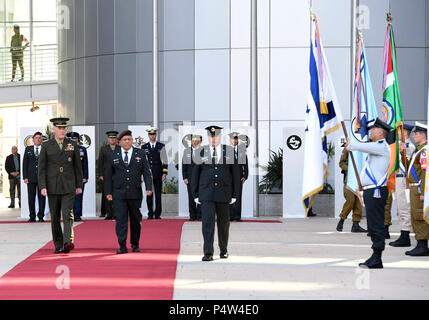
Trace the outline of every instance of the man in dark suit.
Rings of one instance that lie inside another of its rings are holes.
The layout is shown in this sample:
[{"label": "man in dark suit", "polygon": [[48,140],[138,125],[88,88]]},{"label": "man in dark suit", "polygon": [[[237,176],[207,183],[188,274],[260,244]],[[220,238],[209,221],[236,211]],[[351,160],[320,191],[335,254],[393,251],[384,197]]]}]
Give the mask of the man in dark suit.
[{"label": "man in dark suit", "polygon": [[167,155],[164,144],[157,141],[157,129],[151,128],[153,129],[147,130],[150,141],[146,144],[141,147],[146,153],[152,173],[153,177],[153,181],[155,196],[155,211],[153,205],[153,195],[146,198],[147,205],[148,209],[148,219],[161,219],[162,208],[161,201],[162,187],[162,183],[166,180],[168,172],[168,160]]},{"label": "man in dark suit", "polygon": [[99,173],[99,178],[103,183],[101,211],[101,217],[105,217],[105,220],[111,220],[115,219],[115,215],[114,211],[113,202],[111,201],[107,201],[106,196],[104,192],[104,183],[105,169],[110,158],[110,154],[115,150],[118,145],[117,135],[120,134],[116,131],[109,131],[105,133],[108,137],[108,144],[101,147],[99,153],[98,165]]},{"label": "man in dark suit", "polygon": [[132,131],[126,130],[119,135],[119,146],[111,154],[105,170],[105,192],[109,201],[114,201],[116,216],[116,232],[120,247],[116,254],[123,254],[128,252],[126,245],[128,230],[128,216],[130,220],[130,240],[133,252],[140,252],[139,244],[142,216],[140,211],[141,203],[143,198],[142,187],[142,176],[143,176],[146,188],[146,196],[152,196],[152,174],[144,151],[133,147]]},{"label": "man in dark suit", "polygon": [[234,150],[229,146],[221,144],[221,128],[217,126],[211,126],[205,129],[208,131],[209,144],[201,148],[197,157],[194,158],[195,165],[192,176],[192,192],[195,198],[195,202],[201,206],[202,216],[202,230],[204,241],[204,254],[203,261],[213,261],[214,246],[213,248],[215,225],[215,218],[217,217],[218,234],[220,253],[220,258],[225,259],[229,257],[227,248],[229,235],[230,217],[230,205],[236,201],[238,194],[240,177],[239,168],[234,162]]},{"label": "man in dark suit", "polygon": [[83,199],[85,185],[88,181],[89,178],[88,159],[87,151],[85,147],[81,145],[80,137],[79,133],[75,132],[67,133],[67,137],[75,141],[79,147],[80,157],[82,164],[83,177],[82,194],[76,195],[75,199],[74,208],[74,221],[82,221]]},{"label": "man in dark suit", "polygon": [[246,139],[246,143],[239,144],[239,139],[240,135],[238,132],[234,132],[229,134],[231,146],[233,147],[234,151],[234,160],[235,164],[239,166],[240,177],[238,195],[237,201],[231,205],[230,212],[230,221],[241,221],[242,203],[242,192],[244,184],[248,178],[249,171],[248,166],[248,160],[246,152],[247,145],[248,141],[248,137],[243,135],[242,137]]},{"label": "man in dark suit", "polygon": [[5,163],[5,169],[9,176],[10,192],[11,203],[7,208],[15,208],[15,189],[17,190],[19,202],[19,207],[21,207],[20,182],[20,154],[18,154],[18,150],[16,146],[12,146],[12,154],[7,157]]},{"label": "man in dark suit", "polygon": [[33,141],[34,145],[26,148],[23,159],[23,175],[24,183],[27,184],[28,196],[28,202],[30,214],[30,218],[28,222],[36,222],[35,198],[37,193],[38,200],[38,204],[39,208],[37,216],[40,222],[44,222],[45,206],[46,198],[41,194],[41,190],[38,183],[38,164],[39,156],[41,151],[43,138],[41,132],[36,132],[33,136]]},{"label": "man in dark suit", "polygon": [[196,204],[194,200],[196,198],[192,194],[191,182],[192,180],[192,172],[195,165],[193,159],[195,158],[195,154],[198,150],[202,142],[202,135],[191,135],[191,146],[187,148],[184,152],[182,162],[182,176],[185,183],[187,187],[189,206],[189,212],[191,221],[201,220],[201,207]]},{"label": "man in dark suit", "polygon": [[[74,249],[74,243],[73,222],[74,218],[73,211],[75,196],[82,193],[83,183],[82,163],[78,146],[75,142],[65,137],[68,118],[56,118],[50,120],[53,124],[54,138],[49,140],[42,145],[42,149],[39,157],[38,180],[42,195],[48,197],[51,216],[51,224],[53,240],[55,247],[54,253],[68,253]],[[64,222],[64,233],[61,227],[61,215]]]}]

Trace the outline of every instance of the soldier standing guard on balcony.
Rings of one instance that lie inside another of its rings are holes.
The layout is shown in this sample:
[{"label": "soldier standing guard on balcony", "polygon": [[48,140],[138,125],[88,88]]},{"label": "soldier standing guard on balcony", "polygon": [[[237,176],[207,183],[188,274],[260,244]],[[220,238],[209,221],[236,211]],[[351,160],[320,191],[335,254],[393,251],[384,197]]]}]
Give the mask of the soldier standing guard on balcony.
[{"label": "soldier standing guard on balcony", "polygon": [[[10,51],[12,56],[12,78],[11,82],[14,82],[16,73],[17,63],[19,65],[21,72],[21,79],[18,81],[24,81],[24,68],[23,64],[24,56],[24,50],[28,47],[30,43],[28,41],[24,36],[25,35],[20,34],[20,28],[17,24],[14,27],[14,34],[11,39]],[[26,42],[25,47],[22,46],[23,42]]]}]

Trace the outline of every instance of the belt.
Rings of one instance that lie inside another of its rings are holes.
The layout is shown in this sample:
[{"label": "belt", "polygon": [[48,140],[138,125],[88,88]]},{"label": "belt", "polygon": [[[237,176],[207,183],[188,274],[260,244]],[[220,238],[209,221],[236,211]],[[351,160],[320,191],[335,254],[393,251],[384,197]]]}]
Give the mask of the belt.
[{"label": "belt", "polygon": [[[364,185],[363,190],[375,189],[376,187],[376,185],[367,185],[369,186],[365,186]],[[381,188],[386,187],[386,185],[382,185],[382,186],[379,187]]]},{"label": "belt", "polygon": [[420,186],[419,185],[418,183],[410,183],[409,186],[416,187]]}]

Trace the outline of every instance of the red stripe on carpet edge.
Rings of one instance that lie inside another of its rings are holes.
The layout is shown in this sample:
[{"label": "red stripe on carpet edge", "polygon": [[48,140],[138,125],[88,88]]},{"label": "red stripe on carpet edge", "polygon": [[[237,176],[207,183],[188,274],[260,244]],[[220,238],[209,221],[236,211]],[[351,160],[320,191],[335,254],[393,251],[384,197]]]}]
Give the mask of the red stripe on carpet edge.
[{"label": "red stripe on carpet edge", "polygon": [[[141,253],[130,253],[122,255],[117,255],[118,244],[115,232],[115,224],[110,221],[86,221],[75,228],[75,249],[69,254],[53,255],[54,247],[52,241],[26,259],[0,278],[0,300],[172,300],[173,294],[182,229],[185,219],[165,219],[160,222],[143,220],[140,243]],[[67,290],[68,278],[70,286]]]}]

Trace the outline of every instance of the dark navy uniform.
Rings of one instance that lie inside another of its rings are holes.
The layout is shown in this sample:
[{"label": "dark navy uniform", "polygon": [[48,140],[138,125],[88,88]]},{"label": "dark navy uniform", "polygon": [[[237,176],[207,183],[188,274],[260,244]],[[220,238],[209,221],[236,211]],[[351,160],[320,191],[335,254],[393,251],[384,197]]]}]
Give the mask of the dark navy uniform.
[{"label": "dark navy uniform", "polygon": [[164,143],[156,142],[153,148],[150,142],[142,146],[142,148],[146,153],[152,173],[153,177],[153,181],[155,196],[155,211],[153,208],[153,196],[147,196],[146,199],[148,210],[148,216],[151,220],[152,218],[159,219],[162,212],[161,198],[162,190],[162,177],[164,174],[168,174],[168,162],[167,155]]},{"label": "dark navy uniform", "polygon": [[194,200],[196,197],[193,196],[192,189],[192,172],[195,165],[193,160],[195,156],[194,153],[198,153],[198,149],[194,150],[193,147],[188,147],[184,152],[182,162],[182,174],[183,180],[188,179],[187,190],[188,194],[189,208],[190,220],[201,220],[201,206],[197,205]]},{"label": "dark navy uniform", "polygon": [[[99,177],[103,177],[104,180],[105,173],[105,168],[110,158],[110,155],[113,151],[112,147],[108,144],[101,147],[99,151],[98,168],[99,173]],[[103,190],[101,208],[101,217],[106,217],[105,220],[111,220],[115,218],[115,214],[113,205],[113,201],[108,201],[106,198],[106,194],[104,194],[104,181],[103,182]],[[105,133],[109,139],[117,139],[118,131],[109,131]]]},{"label": "dark navy uniform", "polygon": [[[75,196],[74,209],[74,220],[77,221],[81,221],[83,205],[83,197],[85,185],[83,182],[82,187],[82,194],[80,194]],[[88,180],[89,178],[88,165],[88,157],[86,148],[80,145],[79,144],[79,149],[80,157],[82,164],[83,180]],[[68,137],[74,140],[74,139],[78,139],[80,142],[80,137],[79,133],[73,132],[72,133],[68,133],[67,136]]]},{"label": "dark navy uniform", "polygon": [[145,152],[140,149],[133,148],[129,150],[126,156],[129,165],[127,165],[122,152],[126,152],[119,146],[110,154],[110,158],[105,169],[105,195],[112,195],[116,214],[116,232],[120,246],[124,251],[119,253],[126,253],[126,243],[128,231],[128,215],[130,220],[131,242],[133,249],[138,249],[141,230],[141,226],[142,216],[140,211],[141,203],[143,198],[142,185],[142,176],[143,176],[147,192],[152,190],[152,176]]},{"label": "dark navy uniform", "polygon": [[[195,165],[192,176],[192,192],[197,201],[201,203],[202,217],[202,230],[204,241],[204,254],[203,261],[212,261],[214,250],[213,244],[214,240],[215,220],[217,216],[218,236],[221,258],[228,258],[227,248],[229,236],[230,216],[230,205],[232,198],[237,199],[238,195],[240,175],[238,166],[234,162],[234,151],[230,146],[222,145],[218,145],[218,147],[205,146],[200,149],[199,157],[195,159]],[[212,126],[207,129],[212,136],[219,135],[222,128]]]},{"label": "dark navy uniform", "polygon": [[25,149],[23,160],[23,180],[28,179],[27,189],[28,191],[28,202],[30,214],[30,220],[34,222],[36,218],[35,205],[35,199],[37,193],[39,208],[37,216],[39,221],[43,221],[46,201],[46,197],[41,195],[41,190],[38,183],[38,161],[42,146],[37,147],[37,151],[35,146],[30,146]]},{"label": "dark navy uniform", "polygon": [[[248,161],[246,149],[246,144],[243,143],[231,148],[235,149],[234,150],[234,161],[236,165],[238,165],[240,175],[239,176],[239,187],[237,201],[231,205],[230,214],[230,221],[241,221],[242,205],[242,196],[243,184],[242,179],[247,180],[249,174]],[[239,139],[239,133],[232,133],[229,138],[235,139]]]}]

